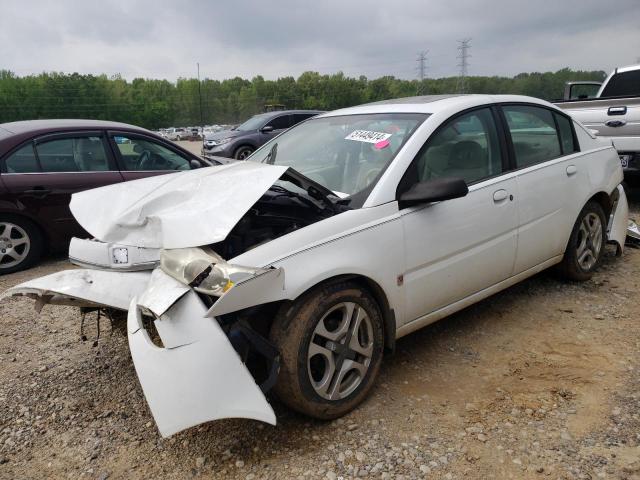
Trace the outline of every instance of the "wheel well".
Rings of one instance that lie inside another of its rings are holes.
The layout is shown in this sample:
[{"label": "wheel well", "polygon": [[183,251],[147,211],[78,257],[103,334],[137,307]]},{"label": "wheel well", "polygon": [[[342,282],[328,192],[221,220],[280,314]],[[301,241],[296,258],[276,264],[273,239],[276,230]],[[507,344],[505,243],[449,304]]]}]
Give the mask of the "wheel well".
[{"label": "wheel well", "polygon": [[244,143],[242,144],[237,146],[234,150],[234,155],[239,150],[247,147],[253,149],[251,150],[255,150],[256,148],[256,147],[248,143]]},{"label": "wheel well", "polygon": [[[605,214],[605,218],[608,220],[613,208],[614,200],[611,196],[604,192],[598,192],[589,199],[589,201],[594,201],[601,205],[603,209]],[[617,193],[617,190],[613,191]]]},{"label": "wheel well", "polygon": [[396,324],[395,311],[391,309],[386,295],[384,291],[377,282],[365,276],[357,274],[344,274],[329,278],[319,283],[308,289],[299,296],[302,296],[311,290],[324,285],[346,281],[352,281],[371,294],[379,307],[383,318],[383,322],[385,345],[385,350],[392,352],[395,350],[396,331]]}]

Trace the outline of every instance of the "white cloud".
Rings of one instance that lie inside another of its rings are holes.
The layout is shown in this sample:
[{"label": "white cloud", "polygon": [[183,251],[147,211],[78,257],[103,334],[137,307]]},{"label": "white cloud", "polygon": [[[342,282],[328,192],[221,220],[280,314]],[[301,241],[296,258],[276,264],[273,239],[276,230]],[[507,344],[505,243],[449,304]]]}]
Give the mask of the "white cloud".
[{"label": "white cloud", "polygon": [[472,0],[430,1],[413,0],[389,2],[366,0],[337,1],[286,0],[266,2],[238,0],[223,3],[199,1],[104,0],[100,2],[60,0],[4,3],[0,20],[0,66],[22,75],[44,71],[121,74],[127,78],[141,77],[174,79],[195,76],[196,62],[200,62],[202,76],[220,79],[238,76],[250,78],[256,75],[273,78],[314,70],[326,73],[341,70],[352,76],[363,74],[371,78],[387,74],[414,79],[417,51],[429,49],[428,75],[434,77],[456,75],[457,38],[472,37],[470,74],[511,75],[521,72],[556,70],[566,66],[578,69],[611,69],[616,66],[635,62],[638,56],[640,4],[637,0],[618,0],[614,3],[591,0],[536,1],[496,0],[481,2]]}]

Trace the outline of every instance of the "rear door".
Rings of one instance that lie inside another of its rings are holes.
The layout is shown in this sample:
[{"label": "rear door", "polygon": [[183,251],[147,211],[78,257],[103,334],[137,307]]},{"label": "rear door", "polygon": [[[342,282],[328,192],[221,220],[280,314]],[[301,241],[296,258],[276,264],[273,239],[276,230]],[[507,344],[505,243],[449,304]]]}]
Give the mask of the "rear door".
[{"label": "rear door", "polygon": [[72,236],[86,236],[86,232],[77,224],[69,209],[69,202],[73,193],[123,181],[106,144],[104,133],[99,131],[90,132],[68,132],[40,137],[23,145],[7,157],[4,162],[2,178],[7,189],[29,215],[37,218],[53,236],[52,240],[64,242]]},{"label": "rear door", "polygon": [[581,208],[579,201],[587,196],[590,183],[588,177],[587,165],[582,162],[572,120],[563,114],[539,105],[521,104],[502,105],[503,116],[509,135],[508,140],[515,165],[519,196],[518,209],[519,222],[518,235],[518,246],[514,274],[520,273],[564,253],[570,232]]},{"label": "rear door", "polygon": [[161,143],[155,139],[139,134],[125,132],[109,131],[108,138],[124,180],[133,180],[162,174],[173,173],[179,171],[190,170],[192,166],[191,162],[192,158],[187,157],[184,153],[174,148],[170,144]]}]

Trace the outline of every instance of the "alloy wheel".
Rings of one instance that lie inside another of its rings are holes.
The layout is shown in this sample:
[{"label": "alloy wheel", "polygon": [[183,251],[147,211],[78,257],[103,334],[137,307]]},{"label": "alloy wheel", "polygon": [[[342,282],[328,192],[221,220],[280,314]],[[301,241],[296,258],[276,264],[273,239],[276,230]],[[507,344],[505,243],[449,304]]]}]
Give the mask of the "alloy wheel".
[{"label": "alloy wheel", "polygon": [[576,258],[580,267],[586,272],[591,270],[598,260],[602,246],[603,225],[599,216],[594,213],[588,213],[583,219],[580,225],[578,233],[578,238],[576,252]]},{"label": "alloy wheel", "polygon": [[373,328],[372,323],[365,309],[361,306],[354,302],[342,302],[329,309],[318,322],[311,337],[307,355],[307,370],[311,384],[318,395],[327,400],[339,400],[347,397],[355,391],[365,378],[370,365],[374,347]]},{"label": "alloy wheel", "polygon": [[31,241],[26,231],[21,227],[15,224],[7,222],[0,222],[0,269],[7,269],[16,266],[25,260],[29,253],[31,246]]}]

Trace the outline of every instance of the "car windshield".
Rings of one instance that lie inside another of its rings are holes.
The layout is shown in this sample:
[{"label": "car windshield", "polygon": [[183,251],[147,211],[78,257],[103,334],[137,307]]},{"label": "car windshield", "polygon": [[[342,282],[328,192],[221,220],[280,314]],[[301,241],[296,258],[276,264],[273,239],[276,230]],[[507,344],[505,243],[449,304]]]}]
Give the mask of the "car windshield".
[{"label": "car windshield", "polygon": [[264,114],[259,114],[261,115],[256,115],[250,118],[235,129],[236,130],[244,131],[248,131],[255,130],[259,128],[263,125],[270,115]]},{"label": "car windshield", "polygon": [[252,161],[289,166],[342,197],[351,196],[366,189],[375,183],[403,145],[421,123],[427,118],[428,114],[400,113],[348,115],[310,119],[287,131],[264,145],[250,157]]}]

